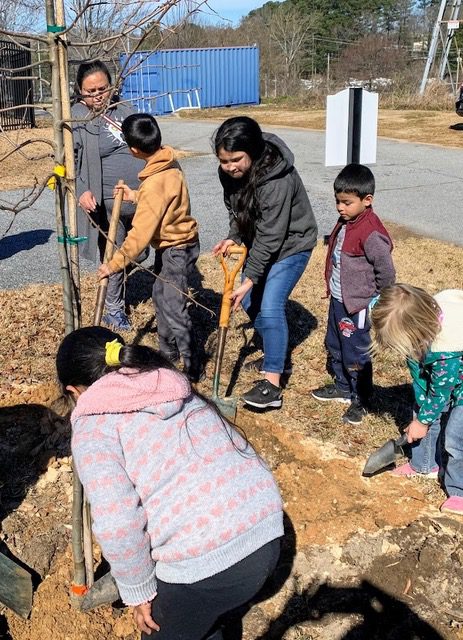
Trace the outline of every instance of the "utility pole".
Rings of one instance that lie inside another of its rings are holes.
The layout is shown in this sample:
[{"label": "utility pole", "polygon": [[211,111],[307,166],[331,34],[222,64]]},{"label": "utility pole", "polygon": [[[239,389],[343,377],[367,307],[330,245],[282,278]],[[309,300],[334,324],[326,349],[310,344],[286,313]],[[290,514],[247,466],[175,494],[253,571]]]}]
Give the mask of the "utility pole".
[{"label": "utility pole", "polygon": [[[454,93],[456,90],[456,82],[454,78],[454,74],[449,62],[449,55],[456,31],[459,28],[460,22],[459,18],[462,0],[441,0],[441,2],[434,27],[425,67],[419,91],[421,95],[424,93],[431,71],[436,61],[438,52],[439,44],[441,44],[441,54],[437,78],[442,81],[446,74],[449,73],[450,83]],[[455,76],[458,78],[458,68]],[[458,55],[457,65],[460,64]]]}]

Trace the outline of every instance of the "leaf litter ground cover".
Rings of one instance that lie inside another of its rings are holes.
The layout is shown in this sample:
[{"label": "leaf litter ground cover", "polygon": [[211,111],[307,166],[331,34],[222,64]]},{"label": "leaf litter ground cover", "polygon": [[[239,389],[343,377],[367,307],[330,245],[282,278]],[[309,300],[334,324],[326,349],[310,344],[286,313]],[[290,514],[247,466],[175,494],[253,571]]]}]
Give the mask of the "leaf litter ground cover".
[{"label": "leaf litter ground cover", "polygon": [[[445,496],[436,481],[396,479],[386,474],[370,479],[360,477],[365,458],[408,421],[412,396],[407,372],[401,363],[383,353],[375,362],[375,409],[360,427],[345,426],[340,420],[344,408],[321,405],[311,398],[310,390],[326,381],[323,341],[327,310],[322,282],[324,247],[318,247],[290,302],[293,374],[287,381],[282,411],[259,414],[240,409],[238,422],[273,469],[285,499],[286,533],[281,561],[273,583],[244,618],[244,638],[324,639],[353,638],[463,638],[462,553],[463,523],[457,518],[443,517],[437,509]],[[0,494],[1,516],[0,545],[33,569],[36,588],[31,618],[26,622],[0,607],[0,637],[4,640],[95,640],[139,637],[127,609],[105,606],[87,615],[73,610],[69,601],[69,587],[72,577],[71,534],[72,472],[69,445],[69,426],[56,399],[58,392],[54,378],[54,356],[63,332],[61,287],[40,285],[14,291],[0,291],[0,364],[3,378],[0,393]],[[461,248],[411,236],[401,228],[388,225],[393,233],[398,278],[435,292],[443,288],[463,286]],[[461,121],[451,112],[379,111],[379,132],[381,136],[461,147]],[[236,314],[229,332],[223,368],[223,392],[236,396],[249,387],[256,375],[242,370],[243,362],[260,354],[244,314]],[[2,190],[31,186],[32,176],[40,181],[52,168],[52,158],[33,162],[28,158],[49,152],[50,146],[39,141],[2,161]],[[138,271],[129,276],[129,300],[135,331],[127,336],[156,346],[156,333],[150,298],[151,275]],[[324,129],[324,112],[258,107],[248,111],[262,123]],[[222,276],[217,262],[203,255],[198,264],[197,298],[203,305],[218,311]],[[199,390],[210,394],[216,319],[199,307],[192,310],[198,337],[209,357],[208,377]],[[45,126],[33,131],[10,132],[0,138],[0,158],[29,138],[51,139],[51,129]],[[96,290],[95,278],[87,276],[82,280],[84,324],[91,324]],[[233,115],[232,110],[209,112],[207,116],[220,119]],[[95,562],[99,561],[99,549],[95,545]]]},{"label": "leaf litter ground cover", "polygon": [[[286,534],[280,566],[265,596],[244,617],[244,638],[324,639],[357,638],[463,638],[463,598],[460,584],[463,577],[462,524],[458,518],[443,517],[437,509],[445,496],[436,481],[395,479],[386,473],[368,480],[360,476],[367,455],[391,436],[410,418],[411,389],[407,372],[402,363],[382,353],[375,362],[375,409],[358,428],[341,424],[342,406],[319,405],[309,391],[327,380],[323,345],[327,308],[322,278],[325,247],[319,244],[289,303],[293,373],[286,384],[282,410],[256,414],[241,408],[237,420],[274,471],[283,494],[286,514]],[[127,609],[107,606],[85,615],[71,608],[68,591],[72,576],[70,537],[72,482],[68,424],[61,414],[54,377],[54,355],[63,332],[61,287],[40,285],[14,291],[0,291],[0,359],[2,374],[0,401],[0,457],[2,521],[1,538],[11,553],[34,570],[37,585],[31,617],[25,622],[6,609],[0,612],[0,638],[19,640],[99,640],[105,638],[139,638]],[[446,287],[463,287],[461,248],[412,236],[390,224],[395,246],[394,255],[399,281],[411,282],[434,292]],[[257,374],[243,371],[244,362],[261,354],[244,313],[235,315],[228,336],[222,374],[222,392],[237,396],[251,384]],[[136,270],[128,279],[130,313],[135,330],[126,336],[156,346],[157,338],[150,296],[151,274]],[[195,286],[197,300],[217,313],[223,274],[215,259],[201,255]],[[208,357],[207,378],[198,388],[210,395],[217,319],[201,307],[191,307],[198,338]],[[91,324],[96,290],[96,278],[87,275],[82,281],[84,324]]]}]

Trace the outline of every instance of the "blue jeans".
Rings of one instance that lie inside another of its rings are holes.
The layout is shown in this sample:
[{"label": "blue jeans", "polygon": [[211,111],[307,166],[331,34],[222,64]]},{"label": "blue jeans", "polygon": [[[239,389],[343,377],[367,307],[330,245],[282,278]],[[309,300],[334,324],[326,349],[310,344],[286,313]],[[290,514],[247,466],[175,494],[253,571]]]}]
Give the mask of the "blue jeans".
[{"label": "blue jeans", "polygon": [[242,300],[242,305],[263,341],[264,361],[262,369],[269,373],[283,373],[288,345],[288,326],[286,314],[286,304],[290,294],[302,275],[309,261],[312,251],[304,251],[292,255],[272,265],[269,270],[262,284],[254,285]]},{"label": "blue jeans", "polygon": [[371,396],[373,387],[371,359],[369,353],[369,348],[371,344],[370,331],[370,322],[366,309],[354,314],[350,314],[343,303],[331,296],[329,309],[327,329],[325,343],[329,355],[328,360],[329,373],[334,374],[336,389],[351,395],[352,400],[358,400],[367,407]]},{"label": "blue jeans", "polygon": [[[429,426],[427,436],[411,446],[411,465],[414,470],[420,473],[427,473],[441,465],[441,449],[445,450],[447,459],[444,465],[444,485],[449,496],[463,496],[463,406],[456,406],[448,411],[447,415],[443,415]],[[444,417],[448,418],[446,423]]]}]

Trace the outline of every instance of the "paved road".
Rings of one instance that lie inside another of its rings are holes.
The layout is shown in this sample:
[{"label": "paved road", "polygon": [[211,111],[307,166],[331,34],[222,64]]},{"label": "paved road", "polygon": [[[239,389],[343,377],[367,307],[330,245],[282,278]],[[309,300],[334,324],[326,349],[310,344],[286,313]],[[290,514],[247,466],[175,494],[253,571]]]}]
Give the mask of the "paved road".
[{"label": "paved road", "polygon": [[[463,246],[463,218],[461,212],[463,197],[462,177],[463,157],[463,137],[461,149],[441,148],[433,145],[411,144],[388,140],[379,140],[376,165],[373,169],[378,183],[374,207],[383,218],[406,226],[419,233],[455,243]],[[217,125],[208,121],[191,121],[169,117],[159,119],[164,142],[198,154],[180,161],[189,182],[193,213],[200,222],[202,251],[207,251],[227,232],[227,221],[217,174],[217,162],[212,152],[210,140]],[[47,191],[31,209],[17,216],[8,235],[0,240],[0,288],[16,288],[31,283],[60,282],[54,227],[54,208],[52,192]],[[265,127],[281,136],[295,153],[297,166],[311,199],[319,225],[320,235],[328,233],[336,218],[332,188],[333,180],[339,169],[324,167],[324,133],[278,127]],[[9,215],[0,212],[0,239],[10,221]],[[0,200],[15,200],[19,197],[17,193],[0,193]],[[85,261],[82,265],[83,270],[93,270],[93,266]]]}]

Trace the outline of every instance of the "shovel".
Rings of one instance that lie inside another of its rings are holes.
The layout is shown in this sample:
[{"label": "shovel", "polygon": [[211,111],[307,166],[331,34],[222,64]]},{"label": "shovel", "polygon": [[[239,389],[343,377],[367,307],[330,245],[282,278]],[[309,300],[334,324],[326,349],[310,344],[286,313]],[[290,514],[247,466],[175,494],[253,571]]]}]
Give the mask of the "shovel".
[{"label": "shovel", "polygon": [[[106,243],[103,262],[106,263],[110,261],[114,252],[116,234],[120,216],[120,212],[123,198],[123,188],[117,190],[117,193],[114,201],[108,233],[108,239]],[[97,294],[97,300],[95,305],[95,309],[93,321],[93,325],[96,326],[100,325],[105,302],[108,284],[108,277],[100,279]],[[119,180],[117,184],[118,188],[124,185],[124,180]]]},{"label": "shovel", "polygon": [[[101,604],[115,602],[119,597],[116,585],[111,575],[107,574],[94,584],[93,547],[92,539],[90,505],[83,494],[82,487],[76,473],[74,471],[73,520],[73,533],[72,537],[74,564],[74,579],[71,589],[71,597],[79,609],[89,610]],[[123,190],[118,188],[113,206],[104,257],[105,264],[111,259],[114,252],[116,234],[123,197]],[[104,307],[108,284],[108,276],[99,281],[93,321],[94,326],[100,325]],[[118,186],[122,186],[125,181],[119,179]]]},{"label": "shovel", "polygon": [[370,455],[363,470],[362,475],[368,477],[374,475],[374,474],[395,462],[396,457],[404,455],[403,446],[407,444],[407,434],[403,434],[396,440],[391,439]]},{"label": "shovel", "polygon": [[32,577],[26,570],[1,553],[0,554],[0,602],[25,619],[28,617],[32,607]]},{"label": "shovel", "polygon": [[243,265],[247,254],[247,249],[243,246],[233,246],[228,249],[228,256],[238,255],[239,257],[234,268],[230,272],[226,261],[223,255],[219,256],[225,277],[220,313],[217,346],[213,379],[212,400],[224,417],[233,422],[236,420],[236,400],[219,398],[219,393],[220,375],[225,345],[225,341],[228,329],[232,302],[229,295],[233,292],[234,282],[237,274]]}]

